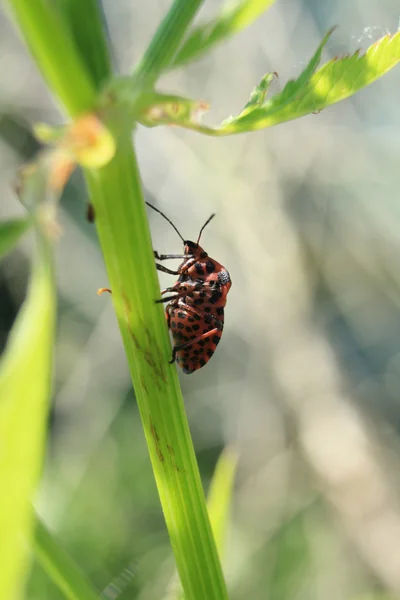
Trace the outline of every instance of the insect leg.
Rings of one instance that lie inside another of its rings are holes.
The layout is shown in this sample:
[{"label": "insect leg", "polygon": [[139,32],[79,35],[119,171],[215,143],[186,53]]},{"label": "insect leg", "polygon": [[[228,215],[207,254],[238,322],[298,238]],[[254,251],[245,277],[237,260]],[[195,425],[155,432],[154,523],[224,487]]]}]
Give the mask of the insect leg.
[{"label": "insect leg", "polygon": [[173,275],[178,275],[181,273],[178,271],[174,271],[156,263],[156,269],[159,271],[167,273]]},{"label": "insect leg", "polygon": [[168,302],[171,300],[175,300],[182,297],[186,296],[190,294],[192,290],[188,289],[185,285],[185,289],[179,291],[179,286],[175,287],[169,288],[167,288],[160,293],[163,294],[167,292],[171,292],[176,291],[176,294],[173,296],[169,296],[155,300],[155,303],[161,303]]},{"label": "insect leg", "polygon": [[156,303],[161,303],[168,302],[190,294],[194,290],[192,289],[197,289],[197,285],[192,287],[182,284],[184,285],[179,285],[171,287],[164,289],[161,293],[162,295],[168,292],[176,292],[175,296],[169,296],[155,300]]},{"label": "insect leg", "polygon": [[214,335],[220,331],[218,328],[214,328],[214,329],[202,334],[196,338],[185,343],[174,346],[173,350],[172,359],[168,362],[172,365],[175,361],[177,352],[211,336],[212,335]]},{"label": "insect leg", "polygon": [[167,297],[155,300],[155,303],[161,303],[168,302],[172,300],[174,300],[186,294],[188,292],[184,292],[186,293],[179,294],[172,296],[167,296]]},{"label": "insect leg", "polygon": [[153,251],[154,253],[154,259],[163,261],[161,260],[175,259],[179,259],[183,260],[193,258],[193,255],[188,255],[168,254],[162,254],[160,255],[157,251]]}]

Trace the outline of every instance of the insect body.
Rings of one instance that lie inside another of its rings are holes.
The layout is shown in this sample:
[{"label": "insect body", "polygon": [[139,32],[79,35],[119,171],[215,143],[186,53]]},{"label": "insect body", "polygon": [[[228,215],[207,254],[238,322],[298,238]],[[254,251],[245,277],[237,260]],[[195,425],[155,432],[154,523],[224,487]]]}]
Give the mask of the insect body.
[{"label": "insect body", "polygon": [[209,257],[207,253],[199,244],[200,238],[204,229],[214,216],[213,214],[202,227],[196,242],[184,240],[179,232],[169,219],[151,204],[146,203],[152,208],[158,212],[174,227],[184,244],[184,255],[160,255],[155,251],[155,258],[161,261],[172,258],[180,258],[184,260],[175,272],[157,263],[157,269],[166,273],[179,275],[178,279],[174,285],[163,290],[161,294],[169,294],[156,302],[168,302],[166,309],[166,318],[173,337],[174,345],[171,363],[176,362],[180,365],[184,372],[189,374],[204,366],[212,356],[221,338],[224,324],[224,309],[228,292],[231,286],[231,281],[229,273],[220,263]]}]

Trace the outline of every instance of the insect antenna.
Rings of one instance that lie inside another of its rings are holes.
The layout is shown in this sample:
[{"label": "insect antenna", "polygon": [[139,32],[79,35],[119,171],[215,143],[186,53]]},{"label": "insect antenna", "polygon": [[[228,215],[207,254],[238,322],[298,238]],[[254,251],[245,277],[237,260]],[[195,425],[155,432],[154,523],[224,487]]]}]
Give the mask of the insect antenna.
[{"label": "insect antenna", "polygon": [[215,216],[215,213],[209,217],[200,230],[199,235],[197,240],[197,244],[199,243],[202,233],[205,228]]},{"label": "insect antenna", "polygon": [[172,221],[162,212],[157,208],[148,202],[146,201],[145,203],[151,208],[158,213],[172,226],[183,242],[185,242],[184,238],[183,237],[180,233],[179,231]]}]

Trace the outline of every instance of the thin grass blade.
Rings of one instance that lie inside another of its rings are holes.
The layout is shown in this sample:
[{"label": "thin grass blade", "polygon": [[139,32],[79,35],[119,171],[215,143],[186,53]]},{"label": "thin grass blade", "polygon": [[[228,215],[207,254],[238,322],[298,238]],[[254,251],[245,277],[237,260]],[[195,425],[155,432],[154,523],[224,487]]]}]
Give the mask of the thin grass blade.
[{"label": "thin grass blade", "polygon": [[61,546],[53,535],[48,530],[36,515],[34,549],[36,558],[49,576],[63,593],[68,600],[99,600],[100,596],[93,587],[81,571],[79,567]]},{"label": "thin grass blade", "polygon": [[10,335],[8,343],[0,364],[0,489],[4,491],[1,496],[0,523],[1,538],[0,551],[0,598],[15,598],[22,589],[28,565],[27,547],[32,536],[33,523],[31,503],[42,466],[50,393],[55,314],[55,295],[51,251],[46,239],[40,235],[39,247],[35,260],[28,294]]},{"label": "thin grass blade", "polygon": [[188,36],[175,56],[170,68],[178,67],[199,58],[209,51],[215,46],[252,24],[255,20],[273,4],[275,0],[243,0],[235,5],[230,4],[214,19],[194,29]]}]

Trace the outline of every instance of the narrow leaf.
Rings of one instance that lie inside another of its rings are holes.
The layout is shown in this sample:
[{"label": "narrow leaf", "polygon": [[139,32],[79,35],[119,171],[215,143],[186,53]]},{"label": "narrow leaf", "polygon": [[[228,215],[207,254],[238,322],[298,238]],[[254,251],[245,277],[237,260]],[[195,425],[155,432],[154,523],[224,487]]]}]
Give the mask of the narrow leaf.
[{"label": "narrow leaf", "polygon": [[[1,542],[0,547],[0,598],[17,598],[22,589],[28,565],[27,554],[33,526],[31,502],[36,487],[42,464],[50,391],[55,312],[55,295],[51,251],[47,228],[49,223],[48,211],[50,207],[38,205],[31,213],[35,221],[38,235],[38,249],[34,258],[31,279],[27,297],[11,331],[6,349],[0,361],[0,488],[3,492],[1,496],[0,521]],[[38,191],[43,188],[43,171],[39,169],[31,173]],[[35,184],[24,187],[30,194]]]},{"label": "narrow leaf", "polygon": [[35,534],[35,554],[39,562],[47,573],[62,592],[67,599],[72,600],[97,600],[101,597],[94,589],[81,571],[79,567],[65,551],[54,537],[50,533],[38,517],[36,517]]},{"label": "narrow leaf", "polygon": [[199,124],[198,114],[192,107],[200,106],[204,107],[207,103],[159,94],[154,94],[152,99],[148,96],[148,104],[142,108],[142,115],[139,120],[147,125],[146,120],[150,114],[151,126],[162,124],[176,125],[212,136],[224,136],[247,132],[266,128],[313,113],[317,113],[327,107],[353,95],[358,91],[377,80],[395,66],[400,60],[400,31],[393,35],[386,35],[369,47],[365,54],[360,56],[358,51],[351,55],[336,58],[324,64],[320,69],[316,70],[321,57],[322,50],[333,30],[329,30],[306,68],[296,80],[289,81],[280,93],[267,100],[263,96],[263,87],[267,91],[272,75],[268,73],[256,88],[242,112],[235,117],[228,118],[218,127],[210,127]]},{"label": "narrow leaf", "polygon": [[234,480],[236,472],[238,458],[236,452],[228,448],[221,455],[217,463],[212,479],[207,502],[209,515],[214,536],[220,558],[223,558],[229,522]]},{"label": "narrow leaf", "polygon": [[7,221],[0,223],[0,257],[10,251],[18,241],[31,225],[32,221],[27,218],[20,218]]},{"label": "narrow leaf", "polygon": [[13,598],[23,582],[27,565],[24,540],[30,540],[32,526],[31,501],[38,479],[42,463],[50,387],[55,304],[53,282],[49,259],[43,252],[35,264],[28,296],[13,328],[8,345],[0,365],[0,437],[1,441],[0,460],[0,487],[3,491],[0,514],[1,543],[0,548],[0,598]]},{"label": "narrow leaf", "polygon": [[273,4],[275,0],[243,0],[236,5],[227,7],[218,17],[198,27],[194,28],[182,45],[172,62],[171,68],[180,66],[199,57],[209,51],[212,47],[230,37],[234,34],[244,29],[254,21],[266,10]]}]

